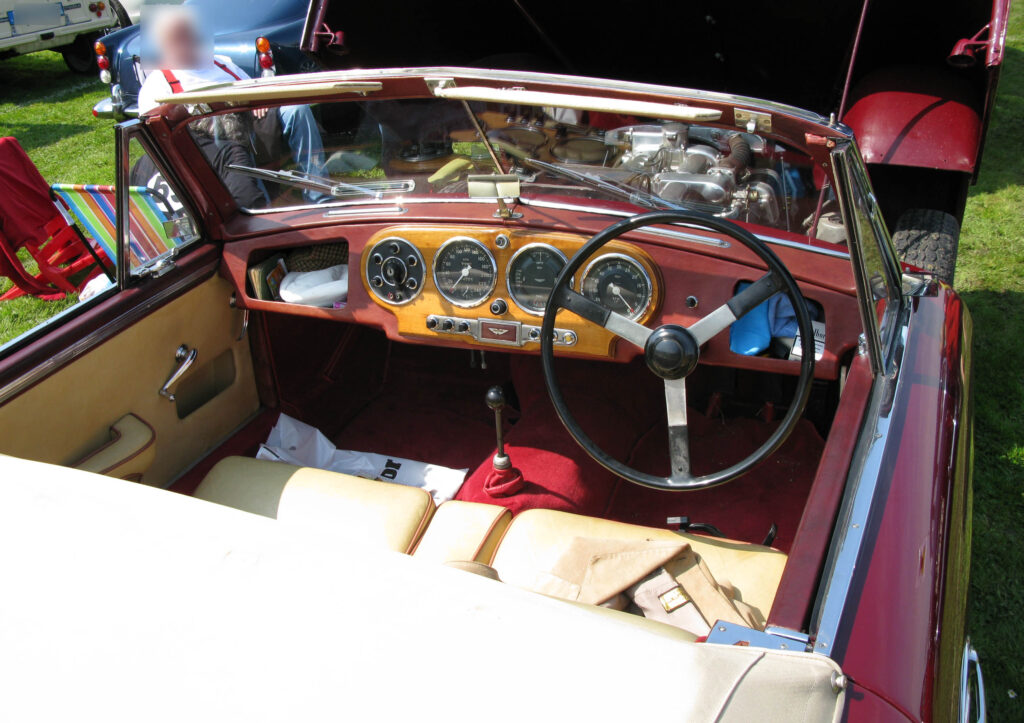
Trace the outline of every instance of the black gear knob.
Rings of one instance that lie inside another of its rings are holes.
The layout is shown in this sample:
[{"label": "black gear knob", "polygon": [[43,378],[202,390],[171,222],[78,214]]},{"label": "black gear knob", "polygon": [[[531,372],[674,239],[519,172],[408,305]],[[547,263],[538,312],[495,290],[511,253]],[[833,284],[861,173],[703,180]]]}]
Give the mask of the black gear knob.
[{"label": "black gear knob", "polygon": [[496,432],[497,450],[493,460],[494,470],[503,470],[511,468],[510,458],[505,454],[503,438],[503,428],[502,413],[506,403],[505,395],[501,386],[493,386],[488,389],[485,399],[487,406],[494,411]]},{"label": "black gear knob", "polygon": [[506,405],[506,399],[502,387],[498,386],[493,386],[488,389],[485,399],[487,405],[490,409],[498,411],[502,410]]}]

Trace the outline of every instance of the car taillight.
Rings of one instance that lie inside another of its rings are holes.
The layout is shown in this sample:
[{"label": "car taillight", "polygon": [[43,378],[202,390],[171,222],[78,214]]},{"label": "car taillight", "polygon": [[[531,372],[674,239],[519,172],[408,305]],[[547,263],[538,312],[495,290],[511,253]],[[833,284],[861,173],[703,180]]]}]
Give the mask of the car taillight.
[{"label": "car taillight", "polygon": [[258,63],[263,77],[270,77],[276,74],[275,60],[274,60],[269,40],[265,37],[258,37],[255,44],[258,55]]},{"label": "car taillight", "polygon": [[94,13],[97,17],[101,17],[103,12],[106,8],[106,4],[103,2],[94,2],[87,5],[90,12]]},{"label": "car taillight", "polygon": [[97,66],[100,70],[99,75],[100,81],[109,84],[112,82],[112,75],[110,71],[111,64],[106,54],[107,50],[105,44],[101,41],[96,41],[93,46],[94,51],[96,55],[96,60]]}]

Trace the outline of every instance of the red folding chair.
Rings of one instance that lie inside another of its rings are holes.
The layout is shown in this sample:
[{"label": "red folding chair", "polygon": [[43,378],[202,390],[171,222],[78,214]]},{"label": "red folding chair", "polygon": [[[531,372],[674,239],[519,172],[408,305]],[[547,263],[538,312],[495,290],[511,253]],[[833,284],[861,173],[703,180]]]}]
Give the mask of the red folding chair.
[{"label": "red folding chair", "polygon": [[[15,285],[0,297],[0,301],[28,294],[50,301],[78,291],[84,284],[99,273],[108,273],[108,262],[84,239],[79,230],[66,219],[54,202],[49,187],[15,138],[0,138],[0,275],[9,277]],[[35,275],[27,270],[18,254],[19,249],[25,249],[39,267]]]}]

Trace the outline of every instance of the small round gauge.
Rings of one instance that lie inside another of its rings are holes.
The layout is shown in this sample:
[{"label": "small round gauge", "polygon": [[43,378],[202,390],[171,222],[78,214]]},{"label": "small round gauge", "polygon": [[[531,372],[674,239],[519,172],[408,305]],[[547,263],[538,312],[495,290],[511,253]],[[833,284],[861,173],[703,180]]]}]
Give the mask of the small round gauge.
[{"label": "small round gauge", "polygon": [[454,237],[444,242],[435,255],[433,263],[433,276],[435,285],[443,297],[453,304],[460,307],[474,307],[487,300],[494,288],[497,276],[497,267],[493,255],[483,244],[474,239],[466,237]]},{"label": "small round gauge", "polygon": [[405,239],[398,237],[388,237],[376,243],[368,253],[366,264],[366,280],[372,293],[386,303],[396,305],[406,304],[413,300],[422,290],[425,272],[423,258],[416,246]]},{"label": "small round gauge", "polygon": [[652,285],[650,277],[644,267],[631,257],[621,254],[607,254],[599,257],[590,263],[584,272],[581,284],[581,290],[584,296],[599,303],[606,308],[634,320],[641,318],[650,305],[652,297]]},{"label": "small round gauge", "polygon": [[543,315],[547,300],[554,286],[555,281],[567,262],[566,256],[555,247],[541,243],[534,243],[523,247],[514,255],[509,263],[506,274],[509,294],[518,306],[528,313],[535,315]]}]

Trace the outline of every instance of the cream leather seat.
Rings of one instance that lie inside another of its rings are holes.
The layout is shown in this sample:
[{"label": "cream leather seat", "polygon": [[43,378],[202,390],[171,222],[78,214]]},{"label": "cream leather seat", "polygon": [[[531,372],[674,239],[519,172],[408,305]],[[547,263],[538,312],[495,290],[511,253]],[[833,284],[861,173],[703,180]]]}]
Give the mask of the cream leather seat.
[{"label": "cream leather seat", "polygon": [[543,579],[576,538],[599,538],[629,541],[685,539],[696,553],[702,557],[717,580],[732,583],[741,599],[767,617],[774,599],[787,558],[785,554],[777,550],[757,545],[628,524],[545,509],[530,509],[516,516],[500,542],[491,563],[504,582],[527,589],[540,587]]},{"label": "cream leather seat", "polygon": [[413,556],[423,560],[441,563],[456,562],[470,562],[489,563],[498,543],[512,520],[511,511],[501,506],[479,503],[453,500],[441,503],[416,547]]},{"label": "cream leather seat", "polygon": [[242,457],[229,457],[219,462],[206,476],[193,495],[198,498],[262,515],[330,534],[365,545],[408,553],[420,539],[436,509],[432,497],[423,489],[361,478],[334,472]]}]

